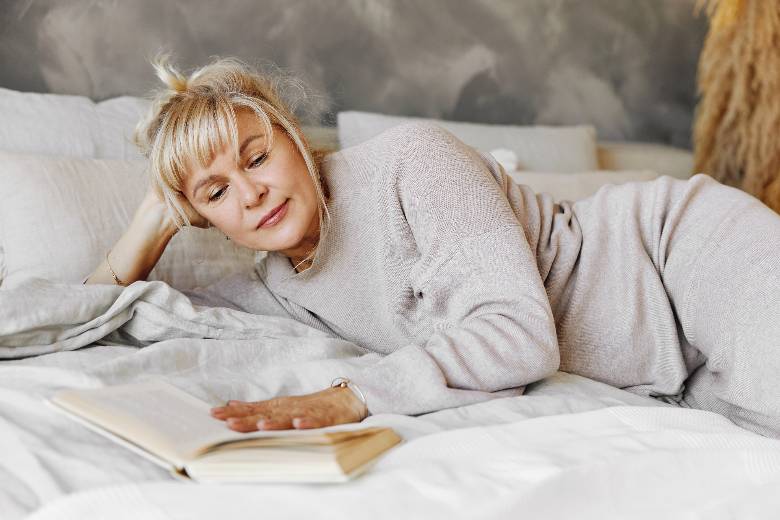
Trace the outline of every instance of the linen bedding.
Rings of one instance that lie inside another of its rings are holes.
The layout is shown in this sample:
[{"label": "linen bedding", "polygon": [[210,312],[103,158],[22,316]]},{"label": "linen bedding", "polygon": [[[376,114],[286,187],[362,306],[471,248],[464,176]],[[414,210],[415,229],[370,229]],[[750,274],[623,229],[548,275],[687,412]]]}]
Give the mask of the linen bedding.
[{"label": "linen bedding", "polygon": [[528,388],[525,396],[502,397],[415,417],[386,414],[368,417],[366,423],[393,426],[406,441],[380,459],[366,475],[342,486],[297,485],[223,486],[181,483],[148,461],[79,425],[43,404],[42,399],[60,388],[86,388],[159,377],[215,405],[230,399],[257,399],[318,390],[352,363],[371,355],[356,345],[290,319],[188,304],[182,294],[159,282],[138,282],[125,291],[115,286],[77,286],[34,280],[0,293],[0,333],[0,351],[7,359],[0,364],[0,510],[3,518],[181,518],[232,518],[252,511],[280,518],[332,518],[339,517],[500,518],[520,516],[557,518],[770,518],[780,510],[780,500],[770,490],[780,484],[780,442],[742,430],[717,414],[675,407],[562,372]]},{"label": "linen bedding", "polygon": [[[186,305],[176,291],[158,282],[140,282],[124,293],[119,287],[67,285],[19,278],[20,292],[0,286],[0,520],[23,518],[42,519],[166,518],[203,519],[269,515],[280,518],[518,518],[780,518],[780,442],[751,433],[712,413],[680,408],[561,372],[524,390],[482,396],[480,402],[414,417],[387,414],[368,417],[366,423],[393,426],[406,441],[382,457],[367,474],[342,486],[296,485],[224,486],[188,484],[176,480],[161,468],[85,428],[43,404],[43,399],[61,388],[88,388],[159,377],[215,405],[229,399],[257,399],[319,390],[346,369],[372,356],[356,345],[284,317],[247,315],[230,308],[229,302],[210,301],[221,308],[207,309]],[[137,154],[128,139],[133,126],[148,104],[137,98],[123,97],[96,103],[82,97],[23,93],[0,89],[0,135],[4,151],[57,155],[46,161],[38,155],[3,163],[8,186],[14,172],[29,186],[37,179],[56,181],[59,192],[45,201],[11,191],[3,205],[9,216],[0,219],[0,284],[8,255],[29,253],[25,243],[9,235],[9,229],[49,244],[52,233],[74,238],[74,230],[36,225],[47,221],[30,213],[57,203],[68,204],[77,177],[93,170],[111,183],[132,170]],[[593,135],[576,155],[569,149],[564,159],[580,161],[565,170],[581,172],[598,168],[652,170],[685,178],[690,174],[690,153],[666,147],[595,143]],[[142,192],[122,188],[107,206],[125,219],[115,225],[121,230]],[[532,156],[548,172],[565,147],[562,141],[544,141],[545,157]],[[309,129],[308,136],[320,148],[338,148],[334,129]],[[88,243],[100,255],[116,236],[106,231]],[[110,213],[93,193],[88,209],[99,213],[105,225]],[[209,279],[211,264],[184,268],[182,273]],[[26,207],[30,228],[20,229],[16,208]],[[197,249],[183,244],[177,267]],[[73,247],[56,251],[61,261],[77,253]],[[33,276],[51,275],[35,271],[25,257],[20,263]],[[538,180],[564,187],[565,178]],[[612,182],[625,182],[623,172],[613,172]],[[58,178],[30,174],[57,170]],[[98,164],[99,158],[128,162]],[[97,257],[73,265],[95,265]],[[526,163],[522,148],[511,147]],[[490,140],[487,150],[504,145]],[[62,272],[50,278],[68,280]]]}]

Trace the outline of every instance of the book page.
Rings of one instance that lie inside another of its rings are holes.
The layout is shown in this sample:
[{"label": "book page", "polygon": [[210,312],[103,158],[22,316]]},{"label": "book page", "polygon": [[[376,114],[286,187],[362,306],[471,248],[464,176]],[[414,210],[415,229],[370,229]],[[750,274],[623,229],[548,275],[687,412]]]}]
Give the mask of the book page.
[{"label": "book page", "polygon": [[56,393],[49,402],[94,425],[97,431],[105,430],[111,433],[110,437],[125,445],[131,444],[181,469],[190,461],[214,447],[224,447],[226,443],[238,442],[235,448],[311,444],[333,444],[352,438],[377,433],[382,427],[367,427],[358,423],[341,424],[317,429],[262,431],[243,433],[230,430],[223,421],[211,417],[208,404],[161,380],[82,390],[66,390]]},{"label": "book page", "polygon": [[162,381],[157,381],[87,390],[68,390],[57,393],[50,401],[55,404],[168,461],[180,468],[200,451],[214,443],[243,438],[243,434],[228,429],[224,422],[210,416],[208,404]]}]

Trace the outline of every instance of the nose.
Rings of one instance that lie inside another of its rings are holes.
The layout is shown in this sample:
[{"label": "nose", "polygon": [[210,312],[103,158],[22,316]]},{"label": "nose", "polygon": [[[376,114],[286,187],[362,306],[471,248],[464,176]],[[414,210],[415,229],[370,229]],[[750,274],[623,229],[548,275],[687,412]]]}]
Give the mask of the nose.
[{"label": "nose", "polygon": [[250,209],[261,204],[261,202],[263,195],[267,190],[262,184],[256,183],[250,178],[245,175],[235,175],[234,186],[238,191],[242,204],[245,209]]}]

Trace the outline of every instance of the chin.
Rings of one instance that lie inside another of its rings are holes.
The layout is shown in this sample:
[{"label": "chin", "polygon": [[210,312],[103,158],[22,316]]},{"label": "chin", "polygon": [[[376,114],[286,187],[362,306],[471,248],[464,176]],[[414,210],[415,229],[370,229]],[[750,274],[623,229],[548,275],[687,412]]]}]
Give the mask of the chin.
[{"label": "chin", "polygon": [[[263,251],[281,251],[293,249],[299,244],[303,235],[295,229],[283,229],[275,226],[273,236],[268,236],[262,243],[252,240],[250,245],[246,246],[253,249]],[[261,232],[258,229],[257,233]],[[256,239],[258,237],[252,237]]]}]

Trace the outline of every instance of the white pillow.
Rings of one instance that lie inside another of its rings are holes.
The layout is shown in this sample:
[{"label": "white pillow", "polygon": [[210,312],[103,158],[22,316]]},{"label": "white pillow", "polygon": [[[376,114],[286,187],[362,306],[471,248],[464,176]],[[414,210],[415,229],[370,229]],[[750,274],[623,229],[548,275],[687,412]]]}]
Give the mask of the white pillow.
[{"label": "white pillow", "polygon": [[62,156],[127,159],[140,159],[141,155],[132,143],[132,133],[137,122],[149,106],[149,101],[136,97],[124,96],[110,99],[96,104],[87,97],[56,94],[40,94],[0,88],[0,149],[11,152],[44,154]]},{"label": "white pillow", "polygon": [[311,147],[317,149],[329,152],[335,151],[339,149],[339,145],[337,129],[335,127],[319,126],[310,126],[302,125],[301,130],[306,137]]},{"label": "white pillow", "polygon": [[658,172],[663,175],[668,175],[682,179],[688,179],[694,172],[694,162],[693,153],[689,150],[653,143],[629,142],[600,142],[598,148],[599,168],[609,170],[632,170],[648,168]]},{"label": "white pillow", "polygon": [[518,168],[524,170],[559,172],[589,171],[598,169],[595,127],[589,126],[576,126],[562,127],[495,125],[455,122],[441,120],[391,116],[364,112],[348,111],[338,113],[338,129],[340,145],[344,148],[357,144],[377,135],[385,130],[405,122],[422,120],[439,124],[467,144],[481,151],[487,152],[497,148],[504,148],[513,151],[518,159]]},{"label": "white pillow", "polygon": [[142,159],[143,157],[133,142],[132,137],[136,125],[149,108],[150,102],[142,98],[127,96],[121,96],[97,103],[96,107],[97,119],[99,126],[99,132],[96,136],[96,152],[95,157],[113,159]]},{"label": "white pillow", "polygon": [[[29,277],[40,277],[58,281],[78,283],[95,268],[127,227],[147,188],[145,162],[31,155],[0,152],[0,248],[4,253],[4,264],[0,260],[0,283],[11,286]],[[235,245],[215,229],[184,228],[172,239],[157,266],[150,275],[149,280],[162,280],[181,290],[208,284],[238,270],[252,270],[255,252]]]},{"label": "white pillow", "polygon": [[555,201],[567,200],[573,201],[585,198],[594,194],[603,186],[609,184],[620,184],[631,182],[649,181],[660,177],[657,172],[650,170],[623,170],[619,171],[605,170],[572,173],[513,171],[506,172],[516,183],[530,186],[536,193],[549,193]]},{"label": "white pillow", "polygon": [[93,135],[99,127],[94,104],[89,98],[81,96],[29,93],[0,88],[0,148],[9,151],[83,157],[91,157],[95,155],[96,149]]}]

